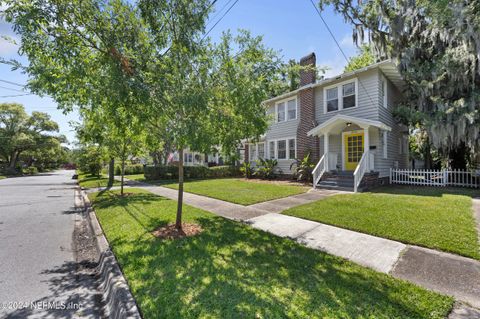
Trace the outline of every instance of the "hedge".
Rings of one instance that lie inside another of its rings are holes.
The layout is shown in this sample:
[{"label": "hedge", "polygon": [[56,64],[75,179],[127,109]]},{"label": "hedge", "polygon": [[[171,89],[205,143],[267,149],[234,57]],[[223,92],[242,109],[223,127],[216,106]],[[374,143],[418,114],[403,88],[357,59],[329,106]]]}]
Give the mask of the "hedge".
[{"label": "hedge", "polygon": [[[133,165],[125,165],[125,175],[129,175],[140,174],[144,173],[144,166],[141,164],[137,164]],[[115,168],[115,175],[121,175],[121,165],[116,165]]]},{"label": "hedge", "polygon": [[[218,166],[214,167],[194,166],[184,166],[184,175],[185,179],[208,178],[212,178],[233,177],[240,176],[240,172],[238,167],[230,166]],[[145,178],[148,180],[169,180],[178,178],[178,166],[146,166],[145,169]]]}]

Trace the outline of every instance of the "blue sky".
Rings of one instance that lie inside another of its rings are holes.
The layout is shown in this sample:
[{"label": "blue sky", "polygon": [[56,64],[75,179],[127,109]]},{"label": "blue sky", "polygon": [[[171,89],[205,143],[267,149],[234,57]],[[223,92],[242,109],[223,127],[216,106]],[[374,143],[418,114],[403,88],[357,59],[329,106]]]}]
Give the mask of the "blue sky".
[{"label": "blue sky", "polygon": [[[253,35],[263,35],[266,46],[280,51],[285,60],[292,59],[298,60],[310,52],[315,52],[318,66],[326,66],[330,68],[326,73],[326,77],[341,73],[346,61],[314,9],[310,0],[239,0],[231,10],[209,34],[214,41],[218,39],[222,32],[228,29],[235,31],[240,28],[250,30]],[[22,88],[0,81],[0,102],[17,102],[24,105],[28,113],[35,110],[46,112],[60,125],[60,132],[65,135],[70,141],[74,141],[74,133],[69,125],[69,121],[78,121],[78,115],[75,111],[66,115],[56,108],[56,103],[48,97],[41,97],[34,95],[4,98],[3,96],[10,95],[23,94],[10,89],[18,90]],[[328,7],[322,14],[333,33],[346,55],[350,57],[356,53],[356,48],[352,42],[351,31],[351,26],[344,23],[342,17],[333,13]],[[27,83],[27,77],[19,71],[11,71],[9,66],[0,63],[0,79],[22,84]],[[0,39],[0,56],[4,58],[14,58],[26,63],[28,62],[17,54],[17,47]],[[11,32],[11,27],[4,22],[0,22],[0,35],[16,36]],[[218,11],[230,0],[218,0],[215,7]],[[207,28],[213,25],[224,13],[220,12]],[[231,1],[224,9],[225,10],[235,1]],[[214,17],[215,12],[210,17]]]}]

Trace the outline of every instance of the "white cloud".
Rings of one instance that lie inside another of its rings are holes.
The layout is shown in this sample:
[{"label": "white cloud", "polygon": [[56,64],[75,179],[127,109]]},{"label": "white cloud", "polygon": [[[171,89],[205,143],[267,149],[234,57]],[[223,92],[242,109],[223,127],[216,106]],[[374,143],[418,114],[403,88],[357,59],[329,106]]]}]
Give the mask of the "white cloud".
[{"label": "white cloud", "polygon": [[357,47],[353,41],[352,34],[345,34],[339,42],[339,43],[343,50],[344,49],[353,49]]},{"label": "white cloud", "polygon": [[332,59],[321,60],[316,64],[320,67],[328,67],[328,70],[325,71],[324,77],[327,78],[333,77],[341,74],[344,72],[344,68],[347,62],[346,61],[342,55],[339,55]]}]

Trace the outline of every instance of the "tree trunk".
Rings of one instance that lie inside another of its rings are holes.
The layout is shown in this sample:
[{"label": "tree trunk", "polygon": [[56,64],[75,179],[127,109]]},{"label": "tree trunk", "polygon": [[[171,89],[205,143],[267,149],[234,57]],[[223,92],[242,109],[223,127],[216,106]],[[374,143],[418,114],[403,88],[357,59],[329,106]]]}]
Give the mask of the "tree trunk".
[{"label": "tree trunk", "polygon": [[19,152],[15,151],[12,154],[12,155],[10,159],[9,168],[11,169],[15,169],[15,168],[17,161],[18,157],[18,153]]},{"label": "tree trunk", "polygon": [[183,148],[180,148],[179,152],[178,173],[179,177],[178,178],[179,183],[178,194],[177,209],[176,222],[175,227],[179,230],[183,229],[182,228],[182,216],[183,194],[184,178],[183,157]]},{"label": "tree trunk", "polygon": [[124,180],[125,164],[125,160],[126,159],[122,158],[121,169],[121,196],[125,195],[124,194]]},{"label": "tree trunk", "polygon": [[428,135],[427,135],[425,143],[423,158],[424,156],[424,166],[426,170],[431,169],[433,165],[432,161],[431,148],[430,141]]},{"label": "tree trunk", "polygon": [[467,166],[467,159],[469,151],[465,144],[463,143],[462,143],[450,151],[448,155],[449,155],[449,160],[451,168],[454,169],[466,170]]},{"label": "tree trunk", "polygon": [[109,168],[108,187],[112,187],[114,182],[114,169],[115,161],[114,157],[111,157],[110,160],[109,164]]}]

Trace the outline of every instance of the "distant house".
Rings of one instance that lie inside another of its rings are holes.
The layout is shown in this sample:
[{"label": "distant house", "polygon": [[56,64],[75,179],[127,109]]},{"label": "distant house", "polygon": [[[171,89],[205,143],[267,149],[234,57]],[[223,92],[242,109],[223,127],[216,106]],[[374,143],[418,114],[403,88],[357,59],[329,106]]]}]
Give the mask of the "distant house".
[{"label": "distant house", "polygon": [[[289,167],[295,158],[302,158],[310,152],[313,161],[318,164],[315,177],[317,185],[334,187],[345,186],[351,187],[355,179],[378,183],[387,179],[391,168],[408,168],[408,128],[395,121],[392,112],[402,98],[401,90],[404,83],[394,63],[388,60],[374,64],[356,71],[344,73],[338,76],[317,81],[313,71],[301,72],[300,88],[265,101],[267,109],[273,120],[266,133],[259,141],[245,145],[245,161],[254,161],[260,157],[277,159],[279,168],[286,174],[293,174]],[[300,65],[316,65],[316,54],[312,53],[300,60]]]}]

